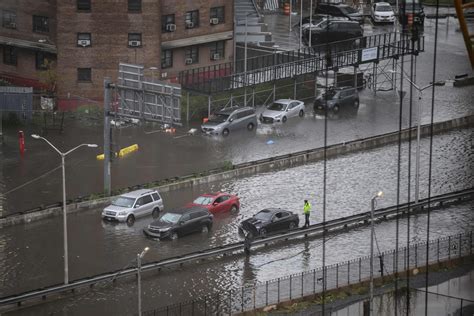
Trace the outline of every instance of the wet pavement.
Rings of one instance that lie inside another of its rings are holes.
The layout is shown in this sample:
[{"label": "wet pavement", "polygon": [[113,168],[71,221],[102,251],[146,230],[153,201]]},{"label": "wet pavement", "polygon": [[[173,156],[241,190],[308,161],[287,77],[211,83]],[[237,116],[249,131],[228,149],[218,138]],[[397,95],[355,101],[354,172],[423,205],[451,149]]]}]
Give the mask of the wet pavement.
[{"label": "wet pavement", "polygon": [[[322,178],[323,162],[307,165],[245,178],[230,180],[162,194],[167,207],[177,206],[203,192],[222,190],[240,194],[242,211],[237,215],[218,216],[210,235],[199,234],[181,238],[176,241],[156,241],[144,237],[142,230],[152,219],[138,219],[133,227],[102,222],[98,209],[69,216],[70,278],[74,279],[123,268],[147,245],[151,248],[144,261],[148,262],[237,241],[237,224],[263,207],[277,206],[300,212],[303,198],[308,198],[313,204],[312,222],[320,222],[322,218]],[[146,308],[166,305],[202,295],[235,288],[246,282],[262,281],[321,266],[321,239],[312,239],[305,242],[282,243],[254,254],[247,260],[238,255],[223,259],[150,274],[144,281],[144,303]],[[2,277],[2,296],[62,282],[62,242],[61,217],[5,228],[0,232],[0,243],[3,250],[0,271]],[[396,204],[397,145],[330,159],[327,166],[327,220],[367,211],[372,194],[380,188],[386,193],[379,203],[378,208]],[[472,186],[474,158],[472,151],[473,128],[435,136],[434,141],[432,194],[440,194]],[[74,314],[107,312],[123,315],[135,312],[135,283],[131,282],[120,282],[115,286],[99,287],[87,294],[14,313],[20,315],[45,315],[52,311],[67,310]],[[326,244],[327,254],[326,265],[366,255],[369,250],[368,229],[363,227],[329,237]],[[472,230],[474,221],[472,202],[433,212],[431,216],[431,239]],[[377,237],[380,251],[393,249],[395,242],[395,220],[377,224]],[[426,239],[426,214],[411,217],[410,232],[411,242],[420,242]],[[428,150],[422,150],[421,197],[426,197],[428,172],[427,166]],[[406,181],[408,172],[406,157],[401,163],[401,203],[407,200]],[[406,245],[407,222],[404,218],[400,223],[400,245]],[[402,148],[402,156],[407,157],[407,143]],[[422,139],[423,148],[427,148],[428,139]],[[412,177],[414,167],[412,158]]]}]

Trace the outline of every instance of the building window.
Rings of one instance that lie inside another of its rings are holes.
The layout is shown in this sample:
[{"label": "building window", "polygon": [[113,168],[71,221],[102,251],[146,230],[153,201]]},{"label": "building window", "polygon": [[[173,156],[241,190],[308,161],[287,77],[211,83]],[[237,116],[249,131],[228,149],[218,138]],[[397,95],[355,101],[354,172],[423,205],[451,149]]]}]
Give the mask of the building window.
[{"label": "building window", "polygon": [[36,69],[40,70],[44,70],[47,69],[48,63],[48,56],[46,53],[42,52],[36,52]]},{"label": "building window", "polygon": [[91,0],[77,0],[77,10],[80,11],[90,11],[91,9]]},{"label": "building window", "polygon": [[142,45],[142,34],[140,33],[129,33],[128,36],[128,46],[131,47],[141,47]]},{"label": "building window", "polygon": [[224,57],[225,55],[225,41],[219,41],[210,44],[210,59],[213,60],[218,60]]},{"label": "building window", "polygon": [[163,15],[162,18],[162,31],[165,32],[174,32],[176,29],[175,19],[175,15],[173,14],[169,14],[171,15]]},{"label": "building window", "polygon": [[11,11],[3,11],[2,16],[2,25],[4,28],[15,29],[16,29],[16,13]]},{"label": "building window", "polygon": [[8,46],[4,46],[3,49],[3,63],[5,64],[17,66],[17,49],[14,47]]},{"label": "building window", "polygon": [[141,12],[142,1],[140,0],[128,0],[128,11],[131,12]]},{"label": "building window", "polygon": [[212,7],[210,10],[210,23],[213,24],[220,24],[225,22],[225,7],[223,6],[219,6],[221,7]]},{"label": "building window", "polygon": [[191,46],[185,48],[185,64],[191,64],[198,63],[199,61],[199,46]]},{"label": "building window", "polygon": [[36,32],[49,32],[49,24],[48,17],[40,16],[33,16],[33,31]]},{"label": "building window", "polygon": [[91,46],[91,33],[77,33],[77,46],[82,47],[87,47]]},{"label": "building window", "polygon": [[91,82],[91,68],[77,68],[77,81],[80,82]]},{"label": "building window", "polygon": [[161,68],[168,68],[173,66],[173,51],[171,50],[163,50],[161,56]]},{"label": "building window", "polygon": [[186,12],[185,19],[185,28],[188,29],[195,28],[199,26],[199,11],[197,10],[193,10],[195,11],[190,11]]}]

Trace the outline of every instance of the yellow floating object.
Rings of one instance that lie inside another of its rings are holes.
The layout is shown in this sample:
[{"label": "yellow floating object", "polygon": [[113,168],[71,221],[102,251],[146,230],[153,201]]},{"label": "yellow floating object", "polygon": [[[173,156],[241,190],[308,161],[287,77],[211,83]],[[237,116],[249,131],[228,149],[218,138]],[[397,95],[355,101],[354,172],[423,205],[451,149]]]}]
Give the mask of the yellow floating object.
[{"label": "yellow floating object", "polygon": [[130,153],[138,150],[138,144],[134,144],[134,145],[129,146],[121,149],[118,154],[119,157],[122,157]]},{"label": "yellow floating object", "polygon": [[103,154],[99,154],[101,155],[97,155],[96,158],[98,160],[104,160],[105,159],[105,155]]}]

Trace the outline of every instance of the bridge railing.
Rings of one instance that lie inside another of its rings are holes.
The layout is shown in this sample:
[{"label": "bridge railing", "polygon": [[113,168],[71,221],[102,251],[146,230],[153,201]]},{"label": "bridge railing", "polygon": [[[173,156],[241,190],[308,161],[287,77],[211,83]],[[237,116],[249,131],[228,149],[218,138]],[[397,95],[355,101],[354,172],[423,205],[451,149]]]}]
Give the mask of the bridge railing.
[{"label": "bridge railing", "polygon": [[[236,313],[249,311],[290,300],[302,298],[322,293],[325,278],[327,290],[336,290],[340,288],[365,282],[370,279],[370,256],[366,256],[320,268],[289,275],[266,281],[253,284],[248,284],[221,293],[146,311],[143,315],[231,315]],[[466,233],[439,238],[428,243],[428,261],[426,257],[427,242],[412,244],[408,247],[404,247],[379,253],[374,258],[374,278],[381,278],[392,275],[396,272],[401,273],[401,277],[405,277],[405,271],[423,267],[427,264],[434,264],[473,255],[473,231]],[[242,269],[251,269],[247,260]]]},{"label": "bridge railing", "polygon": [[424,50],[424,37],[422,36],[415,40],[411,35],[402,33],[384,33],[343,41],[331,43],[330,45],[321,45],[310,47],[306,47],[300,50],[281,52],[246,59],[247,66],[245,70],[245,60],[240,60],[235,63],[228,63],[192,69],[180,72],[179,81],[184,88],[204,93],[218,92],[235,89],[280,79],[291,78],[298,75],[339,67],[347,67],[361,63],[362,49],[378,47],[378,60],[396,57],[401,55],[414,54]]}]

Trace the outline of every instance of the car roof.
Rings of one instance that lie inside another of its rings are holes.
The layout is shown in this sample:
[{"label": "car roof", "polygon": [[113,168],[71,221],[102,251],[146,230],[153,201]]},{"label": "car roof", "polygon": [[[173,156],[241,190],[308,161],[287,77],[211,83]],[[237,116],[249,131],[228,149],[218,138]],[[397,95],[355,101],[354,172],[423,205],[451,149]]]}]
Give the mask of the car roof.
[{"label": "car roof", "polygon": [[284,209],[276,208],[265,208],[267,209],[263,209],[258,212],[258,213],[262,212],[266,212],[274,214],[274,213],[281,212],[281,211],[293,213]]},{"label": "car roof", "polygon": [[120,195],[121,196],[132,198],[136,198],[141,196],[147,193],[151,193],[156,191],[155,190],[145,189],[139,189],[134,191],[125,193]]},{"label": "car roof", "polygon": [[231,108],[227,108],[217,111],[216,112],[216,113],[221,114],[227,114],[229,115],[235,112],[239,112],[245,110],[254,109],[251,107],[229,107]]},{"label": "car roof", "polygon": [[204,207],[195,205],[191,206],[188,206],[190,207],[185,206],[173,209],[165,212],[166,213],[184,214],[189,213],[196,211],[204,211],[208,212],[208,209]]},{"label": "car roof", "polygon": [[215,192],[211,193],[205,193],[200,195],[200,196],[209,197],[216,197],[224,195],[231,195],[231,194],[224,192]]},{"label": "car roof", "polygon": [[280,103],[287,104],[293,101],[297,101],[296,100],[290,99],[280,99],[273,101],[276,103]]}]

